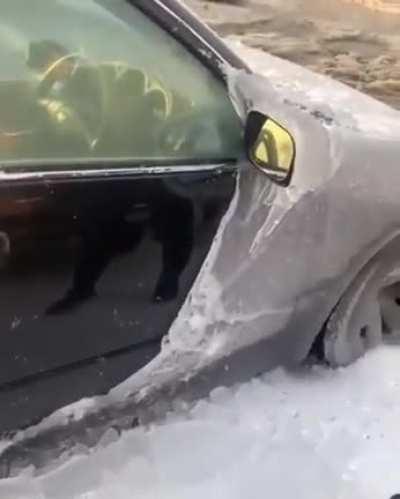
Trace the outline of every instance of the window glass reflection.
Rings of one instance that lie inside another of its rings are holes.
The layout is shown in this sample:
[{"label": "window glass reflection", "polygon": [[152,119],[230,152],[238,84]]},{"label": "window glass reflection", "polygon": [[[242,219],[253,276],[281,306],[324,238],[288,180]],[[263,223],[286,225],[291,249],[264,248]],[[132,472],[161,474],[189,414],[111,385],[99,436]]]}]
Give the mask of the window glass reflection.
[{"label": "window glass reflection", "polygon": [[0,0],[2,14],[0,22],[0,56],[3,62],[0,72],[0,159],[4,161],[70,159],[111,158],[173,160],[236,158],[242,151],[242,132],[240,123],[223,85],[180,44],[124,0],[103,1],[81,0],[36,0],[34,9],[27,8],[26,0]]}]

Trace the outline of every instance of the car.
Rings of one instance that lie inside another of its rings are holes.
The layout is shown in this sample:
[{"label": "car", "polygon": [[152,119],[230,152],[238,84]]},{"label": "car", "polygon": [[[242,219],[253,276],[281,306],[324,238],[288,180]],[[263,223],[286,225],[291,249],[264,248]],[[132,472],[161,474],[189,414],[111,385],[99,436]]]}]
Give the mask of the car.
[{"label": "car", "polygon": [[81,445],[94,447],[111,427],[118,432],[163,416],[176,398],[191,400],[216,386],[230,384],[280,365],[298,365],[314,352],[332,366],[345,366],[385,339],[395,340],[400,324],[400,186],[398,182],[400,113],[344,85],[264,53],[264,76],[255,74],[246,62],[253,54],[240,46],[241,58],[177,0],[37,0],[32,11],[24,0],[0,0],[2,15],[0,25],[0,261],[1,269],[0,432],[3,443],[0,458],[1,476],[10,476],[31,463],[39,468]]}]

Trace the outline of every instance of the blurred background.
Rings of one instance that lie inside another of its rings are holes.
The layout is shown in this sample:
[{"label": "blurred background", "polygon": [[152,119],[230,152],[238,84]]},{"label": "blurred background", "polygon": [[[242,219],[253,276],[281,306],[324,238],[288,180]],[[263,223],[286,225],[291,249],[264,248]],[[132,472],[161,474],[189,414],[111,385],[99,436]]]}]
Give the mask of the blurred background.
[{"label": "blurred background", "polygon": [[318,72],[327,74],[379,99],[392,106],[400,109],[400,0],[215,0],[211,1],[195,0],[185,0],[186,4],[196,12],[214,29],[222,36],[240,40],[247,45],[260,49],[308,67]]}]

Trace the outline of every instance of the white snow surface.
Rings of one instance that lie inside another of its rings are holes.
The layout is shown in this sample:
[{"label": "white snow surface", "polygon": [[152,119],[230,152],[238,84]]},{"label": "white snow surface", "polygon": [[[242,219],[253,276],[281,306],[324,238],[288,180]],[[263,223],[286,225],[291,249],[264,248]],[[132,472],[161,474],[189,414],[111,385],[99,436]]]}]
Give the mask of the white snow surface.
[{"label": "white snow surface", "polygon": [[279,369],[249,383],[230,389],[217,388],[209,397],[190,408],[178,407],[163,423],[131,431],[115,442],[98,449],[90,455],[76,457],[56,470],[46,472],[43,476],[34,478],[29,475],[0,482],[0,499],[205,499],[264,499],[268,497],[280,499],[388,499],[400,489],[400,434],[399,430],[400,410],[400,348],[393,346],[386,346],[372,352],[356,364],[346,369],[334,371],[320,367],[305,367],[293,373]]}]

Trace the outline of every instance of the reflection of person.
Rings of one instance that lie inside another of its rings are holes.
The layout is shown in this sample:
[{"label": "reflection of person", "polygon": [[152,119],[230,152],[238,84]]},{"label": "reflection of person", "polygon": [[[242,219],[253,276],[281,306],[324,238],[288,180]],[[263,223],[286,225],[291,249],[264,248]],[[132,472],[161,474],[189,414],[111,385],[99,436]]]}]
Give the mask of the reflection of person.
[{"label": "reflection of person", "polygon": [[27,66],[38,74],[40,81],[37,92],[39,103],[48,110],[50,116],[56,117],[53,132],[57,134],[60,140],[59,147],[82,154],[84,151],[71,147],[70,143],[63,144],[62,140],[74,135],[75,139],[82,139],[91,154],[95,151],[96,156],[110,157],[153,157],[159,148],[157,143],[160,131],[165,124],[168,109],[168,92],[141,68],[134,68],[123,62],[112,61],[95,64],[79,55],[73,53],[57,42],[50,40],[43,40],[30,43],[27,61]]},{"label": "reflection of person", "polygon": [[[61,85],[70,78],[76,68],[77,60],[76,55],[70,54],[67,49],[57,42],[50,40],[44,40],[30,43],[27,61],[27,66],[31,69],[37,72],[44,77],[51,74],[51,78],[49,78],[48,85],[50,87],[55,84]],[[41,89],[43,92],[47,89]]]},{"label": "reflection of person", "polygon": [[188,262],[192,252],[194,240],[194,208],[191,200],[172,192],[163,185],[159,194],[160,200],[152,210],[151,225],[154,232],[155,238],[160,244],[162,249],[162,266],[160,275],[154,291],[153,300],[159,302],[172,300],[178,295],[179,289],[179,279]]},{"label": "reflection of person", "polygon": [[93,65],[88,64],[79,54],[73,53],[57,42],[50,40],[43,40],[30,43],[28,54],[27,66],[38,74],[40,81],[38,88],[38,101],[47,107],[50,115],[54,115],[61,133],[68,135],[68,129],[85,139],[86,145],[92,146],[97,134],[99,123],[99,112],[101,112],[101,91],[99,80],[98,69]]},{"label": "reflection of person", "polygon": [[160,181],[159,187],[155,187],[155,191],[151,193],[149,201],[150,217],[140,221],[129,221],[132,214],[132,202],[128,193],[115,201],[107,213],[94,205],[81,227],[81,251],[75,264],[72,282],[72,286],[64,296],[48,307],[45,314],[52,315],[66,312],[84,303],[96,295],[96,284],[112,260],[119,254],[135,251],[143,239],[148,228],[162,248],[162,260],[161,271],[153,292],[153,302],[164,302],[172,300],[178,296],[180,277],[190,258],[193,246],[194,220],[194,208],[191,200],[172,191],[164,182]]}]

